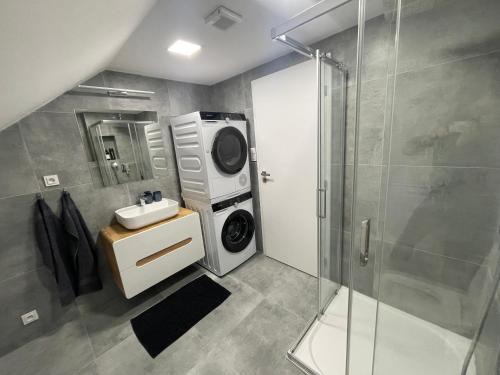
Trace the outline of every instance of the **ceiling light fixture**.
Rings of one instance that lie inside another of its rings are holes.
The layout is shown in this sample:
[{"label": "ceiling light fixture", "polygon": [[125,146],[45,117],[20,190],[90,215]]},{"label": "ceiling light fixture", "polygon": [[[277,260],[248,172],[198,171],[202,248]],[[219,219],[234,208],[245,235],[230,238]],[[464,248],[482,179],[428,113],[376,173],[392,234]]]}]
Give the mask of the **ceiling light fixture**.
[{"label": "ceiling light fixture", "polygon": [[201,46],[196,44],[181,40],[178,40],[168,48],[168,51],[174,53],[186,56],[190,56],[201,49]]}]

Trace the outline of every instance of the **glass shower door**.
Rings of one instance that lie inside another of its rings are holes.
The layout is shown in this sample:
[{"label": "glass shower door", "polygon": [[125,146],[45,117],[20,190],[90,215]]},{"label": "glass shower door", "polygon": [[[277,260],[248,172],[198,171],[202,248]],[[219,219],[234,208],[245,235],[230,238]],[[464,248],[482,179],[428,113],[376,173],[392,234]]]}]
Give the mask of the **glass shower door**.
[{"label": "glass shower door", "polygon": [[[494,0],[449,0],[415,7],[416,2],[394,1],[393,8],[387,8],[385,20],[390,23],[386,72],[375,71],[373,61],[366,57],[358,71],[358,98],[356,156],[353,172],[355,179],[350,284],[349,375],[421,375],[497,375],[499,367],[499,298],[495,291],[500,264],[500,189],[499,149],[500,47],[499,2]],[[377,25],[375,20],[368,20],[364,49],[370,51],[369,28]],[[382,126],[376,127],[377,113],[382,114]],[[363,262],[363,251],[369,249],[367,262]]]},{"label": "glass shower door", "polygon": [[327,54],[323,54],[317,51],[316,56],[317,69],[318,109],[318,188],[317,192],[318,242],[319,246],[318,263],[318,310],[316,315],[295,345],[290,349],[288,356],[292,362],[308,374],[336,375],[345,373],[347,332],[347,287],[342,284],[343,272],[343,211],[344,191],[346,104],[346,92],[347,70]]},{"label": "glass shower door", "polygon": [[328,55],[318,55],[317,60],[319,107],[318,151],[319,155],[318,185],[319,249],[319,316],[321,317],[332,300],[339,291],[342,283],[343,226],[344,172],[345,114],[346,92],[346,70]]}]

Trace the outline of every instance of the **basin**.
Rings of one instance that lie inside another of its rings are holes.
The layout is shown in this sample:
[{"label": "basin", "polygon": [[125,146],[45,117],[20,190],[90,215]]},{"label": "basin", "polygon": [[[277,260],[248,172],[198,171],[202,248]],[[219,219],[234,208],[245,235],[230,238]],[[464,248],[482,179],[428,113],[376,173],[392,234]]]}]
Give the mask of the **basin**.
[{"label": "basin", "polygon": [[179,210],[179,206],[178,202],[170,199],[163,198],[161,201],[155,202],[142,206],[138,204],[119,209],[115,211],[115,216],[118,222],[127,229],[137,229],[172,217],[178,214]]}]

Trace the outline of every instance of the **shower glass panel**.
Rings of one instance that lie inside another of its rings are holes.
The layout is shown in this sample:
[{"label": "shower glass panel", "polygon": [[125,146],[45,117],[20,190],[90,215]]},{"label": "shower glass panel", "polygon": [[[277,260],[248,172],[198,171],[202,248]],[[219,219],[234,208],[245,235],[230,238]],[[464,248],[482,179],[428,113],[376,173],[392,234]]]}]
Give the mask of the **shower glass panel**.
[{"label": "shower glass panel", "polygon": [[[387,26],[386,71],[382,74],[369,55],[376,20],[367,20],[365,24],[363,75],[360,82],[357,157],[355,163],[356,180],[353,247],[351,260],[352,292],[349,368],[351,374],[498,375],[500,320],[495,290],[499,262],[500,162],[500,52],[500,3],[496,0],[450,0],[446,1],[396,1],[386,10],[384,20]],[[366,219],[371,220],[368,265],[360,265],[360,252],[364,245],[362,223]],[[374,130],[376,97],[386,98],[378,106],[383,109],[383,126]],[[360,369],[362,360],[373,366]]]},{"label": "shower glass panel", "polygon": [[345,119],[346,97],[346,81],[347,71],[337,66],[327,54],[317,58],[318,68],[319,94],[320,101],[319,106],[319,169],[318,173],[319,233],[320,238],[319,261],[319,316],[322,316],[330,302],[339,291],[342,281],[343,214]]},{"label": "shower glass panel", "polygon": [[[350,224],[344,212],[352,206],[346,203],[346,199],[352,201],[352,184],[346,184],[346,164],[350,164],[350,176],[352,176],[353,162],[345,159],[347,155],[352,156],[352,149],[346,148],[347,129],[349,122],[352,127],[354,118],[348,114],[348,107],[355,103],[356,93],[355,79],[356,63],[356,46],[358,1],[327,0],[319,3],[322,9],[328,8],[332,10],[315,17],[313,7],[303,13],[312,15],[311,21],[304,23],[286,33],[287,44],[296,51],[317,61],[318,109],[318,274],[318,311],[311,321],[309,326],[288,353],[290,360],[307,374],[341,375],[346,373],[347,332],[349,288],[349,230]],[[318,29],[322,33],[314,38],[321,41],[309,46],[301,46],[299,41],[310,40],[311,33],[318,33]]]}]

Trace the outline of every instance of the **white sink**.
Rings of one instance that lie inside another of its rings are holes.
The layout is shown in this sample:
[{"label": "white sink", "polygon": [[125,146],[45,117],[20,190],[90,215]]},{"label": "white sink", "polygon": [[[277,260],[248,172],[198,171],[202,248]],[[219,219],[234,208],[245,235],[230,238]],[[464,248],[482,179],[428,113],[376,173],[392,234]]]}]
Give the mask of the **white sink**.
[{"label": "white sink", "polygon": [[129,229],[137,229],[172,217],[178,214],[179,210],[179,206],[178,202],[170,199],[163,198],[162,201],[156,202],[142,206],[137,204],[135,205],[119,209],[115,211],[115,216],[118,222],[126,228]]}]

